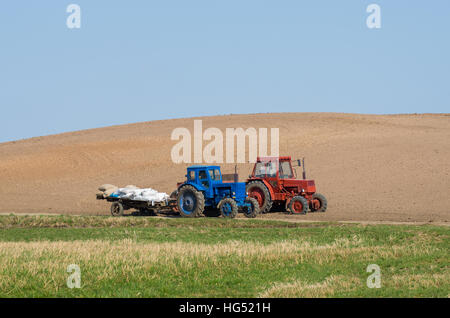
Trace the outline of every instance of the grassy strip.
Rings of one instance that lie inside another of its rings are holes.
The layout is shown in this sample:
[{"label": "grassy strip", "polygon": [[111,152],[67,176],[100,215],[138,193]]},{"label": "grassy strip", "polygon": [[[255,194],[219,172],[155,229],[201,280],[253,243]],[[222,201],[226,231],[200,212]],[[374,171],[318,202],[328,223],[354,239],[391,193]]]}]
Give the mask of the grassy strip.
[{"label": "grassy strip", "polygon": [[10,215],[6,216],[0,216],[0,229],[17,228],[102,228],[125,227],[189,227],[202,228],[206,227],[227,228],[271,228],[275,227],[284,228],[313,227],[321,227],[333,224],[337,226],[346,226],[341,224],[326,222],[297,223],[289,222],[253,219],[227,219],[214,217],[208,218],[199,218],[191,219],[176,217],[159,218],[155,217],[138,217],[132,216],[122,217],[100,216],[89,216],[49,215],[27,216]]},{"label": "grassy strip", "polygon": [[[217,222],[217,226],[205,226],[195,227],[189,222],[185,223],[183,218],[176,221],[170,221],[170,223],[175,222],[177,226],[168,226],[164,227],[159,224],[154,227],[119,227],[97,228],[27,228],[21,227],[4,229],[0,231],[0,241],[7,242],[21,241],[25,242],[38,241],[61,241],[92,240],[115,241],[130,239],[137,242],[188,242],[208,244],[215,244],[230,241],[255,242],[267,243],[293,240],[306,241],[321,244],[327,244],[339,239],[363,236],[371,245],[389,244],[400,244],[409,240],[433,240],[437,245],[447,239],[449,231],[444,227],[421,226],[423,227],[380,225],[376,226],[350,225],[343,226],[325,225],[318,227],[257,227],[245,221],[241,222],[241,227],[224,227],[223,223]],[[266,222],[261,222],[264,226]]]},{"label": "grassy strip", "polygon": [[[199,220],[135,218],[144,225],[139,227],[121,227],[116,224],[111,227],[78,227],[73,224],[100,224],[108,218],[101,217],[97,220],[81,220],[76,217],[69,217],[72,221],[71,227],[64,228],[43,226],[43,224],[60,224],[53,219],[44,221],[21,220],[0,230],[0,297],[259,297],[406,297],[448,297],[450,293],[449,231],[447,227],[423,226],[374,226],[322,224],[317,227],[285,226],[284,222],[210,219],[204,218]],[[67,267],[72,263],[81,267],[82,289],[70,289],[66,287]],[[366,285],[368,264],[377,264],[381,267],[382,289],[369,289]],[[26,229],[25,223],[32,225]]]}]

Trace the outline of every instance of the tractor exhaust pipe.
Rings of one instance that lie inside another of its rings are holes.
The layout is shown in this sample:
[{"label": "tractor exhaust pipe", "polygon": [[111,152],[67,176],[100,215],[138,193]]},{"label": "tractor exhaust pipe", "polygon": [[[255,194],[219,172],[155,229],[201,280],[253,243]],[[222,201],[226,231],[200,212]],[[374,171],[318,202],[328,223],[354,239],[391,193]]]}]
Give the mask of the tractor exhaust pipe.
[{"label": "tractor exhaust pipe", "polygon": [[302,175],[304,180],[306,179],[306,175],[305,164],[305,159],[303,156],[302,161],[302,171],[303,169]]}]

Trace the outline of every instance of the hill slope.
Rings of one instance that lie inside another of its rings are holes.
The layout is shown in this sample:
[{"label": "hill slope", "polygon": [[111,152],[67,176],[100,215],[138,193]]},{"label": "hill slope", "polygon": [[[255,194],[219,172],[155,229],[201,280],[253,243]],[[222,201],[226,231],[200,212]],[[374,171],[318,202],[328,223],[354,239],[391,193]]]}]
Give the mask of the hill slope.
[{"label": "hill slope", "polygon": [[[283,113],[275,114],[238,115],[203,117],[203,128],[216,127],[225,132],[225,128],[280,127],[280,154],[307,158],[308,177],[316,180],[318,190],[329,198],[329,211],[324,214],[311,214],[297,218],[317,220],[429,221],[447,222],[450,218],[450,118],[449,114],[435,115],[367,115],[324,113]],[[173,164],[170,156],[171,148],[177,142],[169,140],[172,130],[177,127],[185,127],[193,131],[193,119],[178,119],[174,120],[156,121],[73,132],[0,144],[0,212],[92,214],[108,214],[107,203],[94,200],[98,185],[109,183],[121,186],[132,184],[143,187],[150,187],[170,193],[184,177],[186,165]],[[241,178],[249,174],[251,165],[243,164],[238,166]],[[223,164],[223,170],[233,172],[234,165]]]}]

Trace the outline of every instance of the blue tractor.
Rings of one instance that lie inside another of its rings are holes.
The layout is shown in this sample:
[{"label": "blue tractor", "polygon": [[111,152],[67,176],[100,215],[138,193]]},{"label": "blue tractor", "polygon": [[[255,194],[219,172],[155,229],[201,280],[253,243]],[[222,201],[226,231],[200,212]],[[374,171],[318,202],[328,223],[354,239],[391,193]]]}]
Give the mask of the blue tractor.
[{"label": "blue tractor", "polygon": [[259,205],[256,199],[247,196],[245,183],[239,182],[235,178],[234,182],[224,182],[222,179],[222,174],[219,166],[200,166],[191,166],[187,168],[186,181],[178,185],[178,189],[173,193],[173,197],[176,198],[177,208],[182,217],[201,217],[205,211],[214,211],[219,212],[223,217],[230,218],[234,218],[240,209],[246,217],[253,218],[259,213]]}]

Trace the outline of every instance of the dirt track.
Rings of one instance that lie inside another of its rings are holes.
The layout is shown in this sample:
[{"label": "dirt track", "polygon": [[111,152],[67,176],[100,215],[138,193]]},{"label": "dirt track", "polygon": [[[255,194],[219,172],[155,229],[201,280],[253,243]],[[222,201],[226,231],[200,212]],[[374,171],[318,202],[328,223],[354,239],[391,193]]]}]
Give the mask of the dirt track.
[{"label": "dirt track", "polygon": [[[318,213],[301,216],[306,220],[313,220],[423,222],[448,222],[450,218],[450,115],[368,115],[317,113],[284,113],[280,114],[236,115],[209,117],[203,118],[203,128],[216,127],[224,131],[226,127],[280,127],[280,153],[296,157],[305,156],[307,160],[308,177],[315,179],[319,191],[329,198],[329,210],[325,213]],[[186,165],[173,165],[170,156],[171,147],[177,142],[169,140],[172,130],[177,127],[186,127],[192,131],[193,119],[177,119],[103,128],[36,138],[0,144],[0,212],[37,213],[108,214],[107,203],[94,200],[98,185],[110,183],[122,186],[129,184],[171,192],[178,181],[183,180]],[[242,179],[249,174],[250,164],[241,164],[239,170]],[[223,164],[223,170],[232,172],[234,165]]]}]

